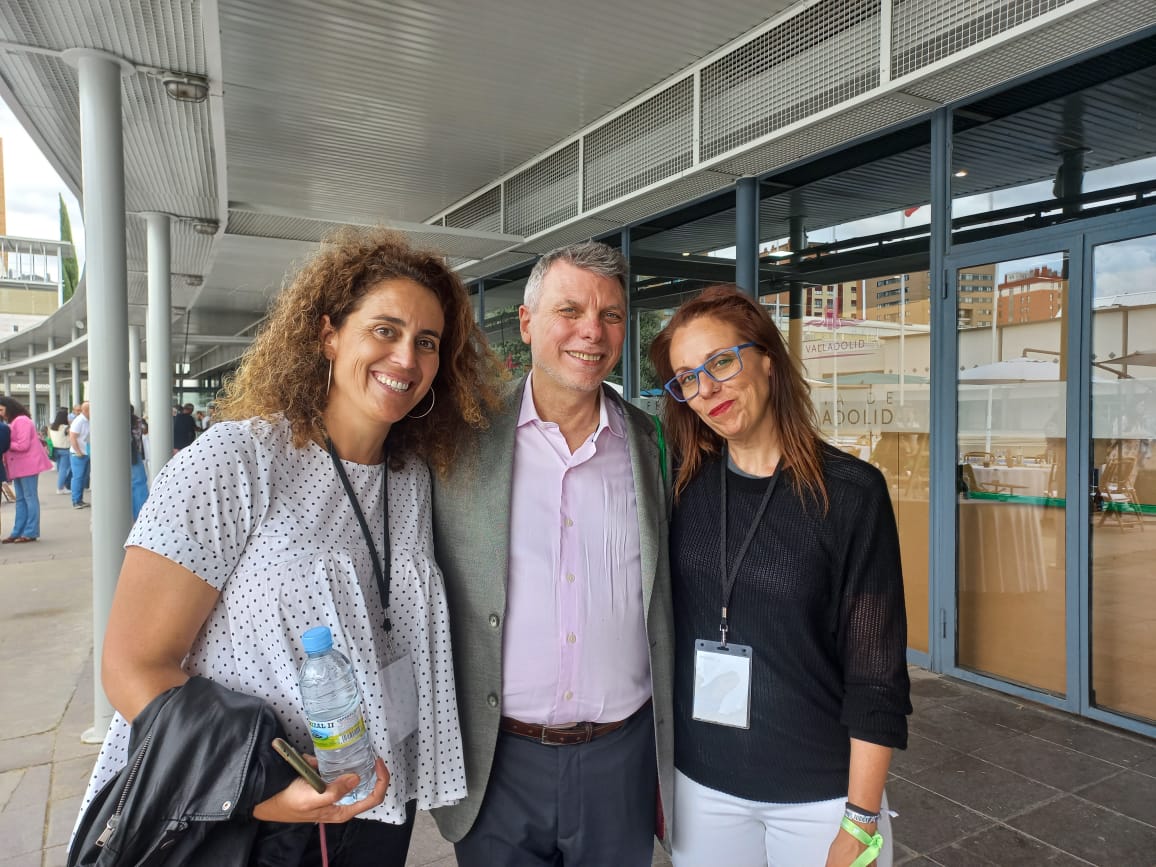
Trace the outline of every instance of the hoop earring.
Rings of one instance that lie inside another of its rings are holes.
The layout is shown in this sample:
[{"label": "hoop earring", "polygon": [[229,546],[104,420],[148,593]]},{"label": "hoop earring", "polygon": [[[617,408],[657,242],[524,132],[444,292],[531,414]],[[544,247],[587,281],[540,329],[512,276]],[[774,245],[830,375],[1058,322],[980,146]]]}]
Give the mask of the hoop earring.
[{"label": "hoop earring", "polygon": [[431,413],[436,403],[436,395],[432,385],[431,385],[429,393],[431,397],[431,405],[425,412],[419,415],[408,414],[407,417],[413,419],[419,419],[424,418]]},{"label": "hoop earring", "polygon": [[327,382],[326,393],[326,397],[328,397],[331,389],[332,379],[333,361],[329,359],[329,364]]}]

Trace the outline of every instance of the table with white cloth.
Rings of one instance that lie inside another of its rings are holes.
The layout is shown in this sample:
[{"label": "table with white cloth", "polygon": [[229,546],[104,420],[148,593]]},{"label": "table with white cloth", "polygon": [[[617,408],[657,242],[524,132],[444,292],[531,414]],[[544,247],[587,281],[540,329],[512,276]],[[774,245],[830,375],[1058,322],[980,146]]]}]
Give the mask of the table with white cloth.
[{"label": "table with white cloth", "polygon": [[958,538],[959,586],[961,591],[996,592],[1039,592],[1047,589],[1047,564],[1041,523],[1047,506],[978,499],[963,499],[958,502]]},{"label": "table with white cloth", "polygon": [[974,465],[973,470],[977,483],[990,487],[1001,486],[1000,490],[1006,493],[1011,485],[1010,493],[1020,496],[1033,496],[1040,497],[1047,496],[1048,483],[1051,473],[1051,466],[993,466],[989,467]]}]

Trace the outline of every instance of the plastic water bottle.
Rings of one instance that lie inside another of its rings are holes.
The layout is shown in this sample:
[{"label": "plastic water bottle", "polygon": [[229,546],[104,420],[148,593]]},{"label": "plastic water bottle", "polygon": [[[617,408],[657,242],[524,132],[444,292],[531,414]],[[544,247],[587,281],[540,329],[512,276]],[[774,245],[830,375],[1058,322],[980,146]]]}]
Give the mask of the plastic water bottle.
[{"label": "plastic water bottle", "polygon": [[329,783],[343,774],[354,773],[360,777],[359,785],[337,803],[349,804],[364,798],[372,791],[376,783],[375,756],[362,714],[359,692],[350,661],[333,647],[332,631],[324,625],[305,631],[301,640],[308,657],[299,671],[299,686],[321,776]]}]

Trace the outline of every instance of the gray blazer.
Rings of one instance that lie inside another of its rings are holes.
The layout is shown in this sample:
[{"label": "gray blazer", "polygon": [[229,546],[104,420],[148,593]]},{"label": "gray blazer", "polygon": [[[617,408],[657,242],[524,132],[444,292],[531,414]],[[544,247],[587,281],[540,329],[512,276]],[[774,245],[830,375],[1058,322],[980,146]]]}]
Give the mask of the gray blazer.
[{"label": "gray blazer", "polygon": [[[477,438],[448,480],[433,479],[433,520],[436,557],[445,577],[449,604],[459,709],[464,745],[468,796],[462,803],[433,811],[440,831],[449,841],[458,842],[471,829],[482,805],[495,752],[503,691],[502,668],[502,626],[505,613],[509,555],[511,488],[516,426],[526,379],[509,390],[502,410],[491,422],[490,430]],[[656,432],[652,417],[625,402],[605,385],[602,394],[624,408],[639,523],[643,601],[649,640],[658,767],[665,818],[664,845],[669,849],[673,808],[673,623],[668,552],[670,487],[661,470]]]}]

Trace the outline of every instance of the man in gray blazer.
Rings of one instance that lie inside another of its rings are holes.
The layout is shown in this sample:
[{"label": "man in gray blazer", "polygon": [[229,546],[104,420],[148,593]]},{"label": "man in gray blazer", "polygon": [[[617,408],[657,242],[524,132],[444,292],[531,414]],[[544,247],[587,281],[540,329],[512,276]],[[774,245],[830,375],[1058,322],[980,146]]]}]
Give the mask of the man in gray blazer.
[{"label": "man in gray blazer", "polygon": [[474,441],[450,480],[434,482],[435,551],[447,583],[469,796],[460,804],[434,811],[442,835],[454,842],[459,865],[605,865],[649,867],[655,833],[669,841],[673,777],[672,706],[673,629],[667,544],[670,491],[653,418],[626,403],[602,382],[620,360],[627,324],[625,293],[626,264],[618,250],[589,242],[552,251],[536,263],[519,312],[522,339],[530,345],[534,370],[510,390],[503,409]]}]

